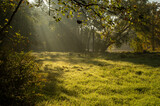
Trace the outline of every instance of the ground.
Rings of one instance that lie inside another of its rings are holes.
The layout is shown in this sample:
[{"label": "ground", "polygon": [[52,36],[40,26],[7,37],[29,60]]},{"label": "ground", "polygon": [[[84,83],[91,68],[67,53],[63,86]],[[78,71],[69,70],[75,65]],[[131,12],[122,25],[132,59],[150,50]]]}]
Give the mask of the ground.
[{"label": "ground", "polygon": [[107,53],[102,55],[98,54],[91,54],[69,53],[47,52],[40,53],[33,53],[37,58],[37,60],[42,66],[39,73],[43,81],[43,85],[42,89],[38,91],[40,96],[43,98],[37,102],[37,106],[75,106],[73,105],[80,106],[113,106],[117,105],[117,106],[121,105],[148,106],[160,106],[160,53],[141,54],[127,53]]}]

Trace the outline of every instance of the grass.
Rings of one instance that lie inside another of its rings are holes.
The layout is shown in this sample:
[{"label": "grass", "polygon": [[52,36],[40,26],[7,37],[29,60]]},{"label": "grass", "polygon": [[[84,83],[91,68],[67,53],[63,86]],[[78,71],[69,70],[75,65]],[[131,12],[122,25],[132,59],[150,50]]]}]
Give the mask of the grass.
[{"label": "grass", "polygon": [[39,61],[42,65],[41,71],[39,73],[43,81],[43,85],[42,89],[38,91],[40,96],[43,98],[37,102],[37,106],[97,106],[115,106],[115,105],[119,106],[123,105],[129,106],[127,105],[136,106],[160,106],[160,53],[144,54],[122,53],[108,53],[104,55],[99,55],[95,56],[94,54],[85,56],[87,55],[76,53],[66,53],[46,52],[41,53],[32,53],[37,57],[37,61]]}]

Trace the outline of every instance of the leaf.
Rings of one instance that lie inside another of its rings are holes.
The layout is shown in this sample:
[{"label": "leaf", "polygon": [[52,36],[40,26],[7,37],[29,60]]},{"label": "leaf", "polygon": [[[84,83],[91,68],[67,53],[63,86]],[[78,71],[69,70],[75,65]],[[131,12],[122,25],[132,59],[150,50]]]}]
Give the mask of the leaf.
[{"label": "leaf", "polygon": [[71,9],[69,14],[72,15],[72,12]]},{"label": "leaf", "polygon": [[80,15],[77,15],[77,17],[80,17]]},{"label": "leaf", "polygon": [[65,13],[61,14],[64,16],[65,16]]},{"label": "leaf", "polygon": [[7,18],[4,20],[8,22],[8,19]]}]

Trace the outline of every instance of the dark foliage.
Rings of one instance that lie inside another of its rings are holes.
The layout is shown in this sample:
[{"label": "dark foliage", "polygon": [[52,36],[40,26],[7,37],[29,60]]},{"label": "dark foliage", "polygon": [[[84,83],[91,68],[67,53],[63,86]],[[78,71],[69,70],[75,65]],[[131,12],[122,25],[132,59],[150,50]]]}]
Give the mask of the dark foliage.
[{"label": "dark foliage", "polygon": [[36,97],[35,89],[37,86],[39,82],[37,79],[36,72],[37,71],[39,70],[38,65],[38,64],[34,62],[34,57],[32,56],[28,53],[16,53],[13,52],[9,53],[4,53],[1,55],[0,68],[0,95],[1,93],[0,100],[0,105],[4,106],[13,105],[11,106],[28,105],[34,105],[35,101],[35,95]]}]

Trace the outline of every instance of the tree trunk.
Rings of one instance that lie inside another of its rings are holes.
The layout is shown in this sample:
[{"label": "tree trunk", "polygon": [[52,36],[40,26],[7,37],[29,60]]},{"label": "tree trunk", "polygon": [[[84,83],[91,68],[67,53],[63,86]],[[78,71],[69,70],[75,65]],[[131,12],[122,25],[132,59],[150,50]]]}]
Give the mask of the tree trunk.
[{"label": "tree trunk", "polygon": [[93,53],[95,50],[95,36],[94,27],[93,30]]},{"label": "tree trunk", "polygon": [[[20,6],[23,0],[20,0],[20,1],[17,6],[12,15],[11,16],[11,17],[6,25],[0,30],[0,34],[1,34],[4,35],[2,34],[5,29],[9,26],[14,17]],[[6,35],[2,36],[1,36],[0,40],[2,40],[5,36]]]},{"label": "tree trunk", "polygon": [[[151,30],[152,34],[151,39],[152,51],[155,51],[155,30],[154,32],[155,28],[155,24],[154,19],[155,21],[154,13],[152,13],[152,25]],[[153,9],[153,11],[154,11],[154,10]]]},{"label": "tree trunk", "polygon": [[87,43],[86,47],[87,45],[87,50],[89,53],[89,46],[90,42],[89,44],[90,40],[90,32],[88,31]]},{"label": "tree trunk", "polygon": [[51,0],[49,0],[49,17],[50,15],[50,10]]}]

